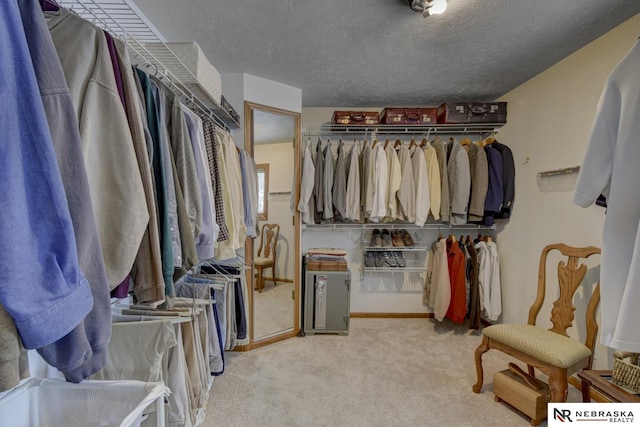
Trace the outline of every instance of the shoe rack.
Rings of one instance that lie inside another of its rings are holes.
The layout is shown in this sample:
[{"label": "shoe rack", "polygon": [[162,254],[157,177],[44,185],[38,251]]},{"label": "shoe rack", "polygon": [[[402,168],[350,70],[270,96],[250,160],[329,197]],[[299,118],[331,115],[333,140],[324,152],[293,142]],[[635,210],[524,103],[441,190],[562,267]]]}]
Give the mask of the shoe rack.
[{"label": "shoe rack", "polygon": [[[412,272],[419,273],[426,271],[426,255],[429,247],[422,245],[423,233],[416,229],[380,226],[380,228],[368,228],[363,230],[361,243],[363,259],[363,273],[382,273]],[[393,237],[401,232],[408,233],[414,245],[406,246],[404,240]]]}]

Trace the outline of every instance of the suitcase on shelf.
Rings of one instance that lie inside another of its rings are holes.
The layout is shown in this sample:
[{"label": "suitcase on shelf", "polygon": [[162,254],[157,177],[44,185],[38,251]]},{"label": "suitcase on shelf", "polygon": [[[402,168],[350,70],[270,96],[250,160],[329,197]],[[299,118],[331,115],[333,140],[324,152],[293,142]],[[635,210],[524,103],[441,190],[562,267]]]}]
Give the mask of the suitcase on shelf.
[{"label": "suitcase on shelf", "polygon": [[437,124],[437,108],[428,107],[412,108],[395,108],[385,108],[380,115],[380,124],[402,125],[405,124],[412,125]]},{"label": "suitcase on shelf", "polygon": [[388,124],[392,125],[397,124],[404,124],[405,120],[405,108],[385,108],[380,112],[379,119],[379,124]]},{"label": "suitcase on shelf", "polygon": [[331,122],[334,124],[349,125],[373,125],[378,124],[378,113],[374,111],[372,112],[341,111],[334,111]]},{"label": "suitcase on shelf", "polygon": [[437,110],[437,121],[441,124],[489,123],[506,124],[507,108],[507,102],[491,102],[487,103],[479,102],[458,102],[456,103],[444,103],[440,105]]}]

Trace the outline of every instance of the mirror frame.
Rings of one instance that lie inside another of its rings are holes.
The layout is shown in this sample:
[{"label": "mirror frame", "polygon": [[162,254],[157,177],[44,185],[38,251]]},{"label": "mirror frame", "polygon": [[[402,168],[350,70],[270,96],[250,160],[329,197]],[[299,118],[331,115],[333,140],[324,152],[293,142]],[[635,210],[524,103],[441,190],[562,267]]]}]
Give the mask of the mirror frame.
[{"label": "mirror frame", "polygon": [[[293,218],[295,243],[294,248],[294,296],[292,301],[294,308],[293,325],[291,329],[260,339],[254,339],[254,271],[253,267],[254,239],[248,238],[245,243],[245,256],[247,265],[251,267],[246,272],[246,279],[249,290],[248,294],[249,298],[249,344],[235,350],[249,350],[284,340],[298,335],[300,331],[300,296],[301,292],[300,273],[301,264],[300,245],[300,233],[301,235],[299,212],[294,208]],[[299,196],[299,183],[301,178],[300,161],[301,119],[301,113],[286,110],[251,102],[244,101],[244,116],[245,150],[253,159],[254,155],[254,144],[253,111],[260,111],[293,117],[295,130],[294,137],[294,178],[296,185],[294,185],[294,206],[298,206]]]}]

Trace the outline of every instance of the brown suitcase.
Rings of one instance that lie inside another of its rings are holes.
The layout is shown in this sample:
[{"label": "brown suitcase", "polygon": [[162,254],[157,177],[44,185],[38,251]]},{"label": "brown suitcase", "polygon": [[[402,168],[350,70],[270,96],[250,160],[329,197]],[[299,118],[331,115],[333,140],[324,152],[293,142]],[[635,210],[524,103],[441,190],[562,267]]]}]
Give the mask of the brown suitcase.
[{"label": "brown suitcase", "polygon": [[405,124],[405,108],[384,108],[379,115],[379,124]]},{"label": "brown suitcase", "polygon": [[380,115],[380,124],[407,124],[412,125],[435,124],[437,123],[437,108],[427,108],[423,107],[419,108],[385,108]]},{"label": "brown suitcase", "polygon": [[437,124],[437,108],[426,108],[405,108],[405,124],[414,124],[418,125],[429,124]]},{"label": "brown suitcase", "polygon": [[355,125],[371,125],[378,124],[378,113],[374,111],[372,112],[350,111],[334,111],[332,118],[332,124]]},{"label": "brown suitcase", "polygon": [[437,110],[437,119],[439,124],[454,124],[477,123],[486,123],[505,124],[507,113],[507,102],[491,102],[487,103],[477,102],[459,102],[457,103],[443,103]]}]

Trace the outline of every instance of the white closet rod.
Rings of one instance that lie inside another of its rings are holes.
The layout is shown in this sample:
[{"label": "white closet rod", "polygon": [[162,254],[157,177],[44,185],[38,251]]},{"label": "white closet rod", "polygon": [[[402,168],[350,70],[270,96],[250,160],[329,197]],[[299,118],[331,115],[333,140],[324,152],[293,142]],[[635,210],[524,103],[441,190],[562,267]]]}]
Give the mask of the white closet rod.
[{"label": "white closet rod", "polygon": [[[179,96],[184,97],[184,101],[208,116],[221,128],[230,131],[228,124],[214,112],[210,106],[211,102],[206,102],[187,88],[158,58],[145,47],[143,43],[133,36],[132,32],[138,33],[148,42],[161,43],[167,51],[172,52],[162,38],[158,35],[156,30],[150,27],[149,23],[141,19],[137,10],[133,10],[129,1],[123,0],[107,3],[104,7],[95,0],[72,0],[67,2],[59,1],[60,5],[76,12],[80,16],[98,26],[123,42],[132,54],[132,62],[141,60],[148,68],[152,67],[156,70],[153,74],[166,84],[168,79],[167,87]],[[177,56],[171,54],[171,60],[176,62],[180,67],[181,72],[188,74],[190,80],[197,81],[197,79]],[[123,27],[119,20],[138,21],[128,30]],[[92,19],[87,18],[88,13]],[[108,5],[109,10],[105,10]]]}]

